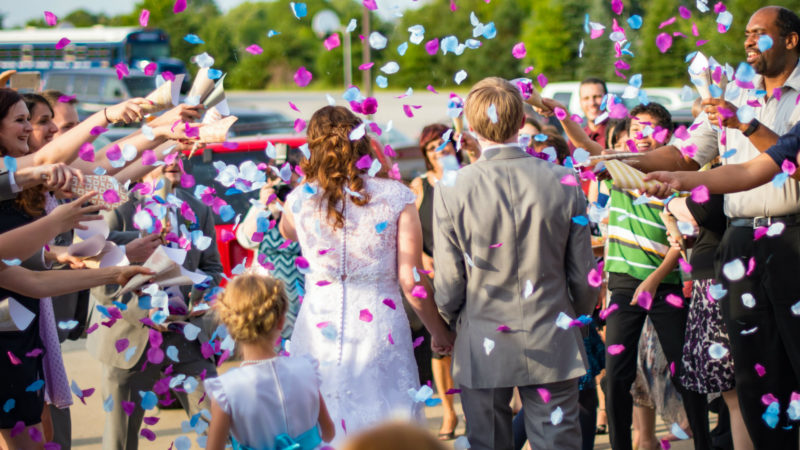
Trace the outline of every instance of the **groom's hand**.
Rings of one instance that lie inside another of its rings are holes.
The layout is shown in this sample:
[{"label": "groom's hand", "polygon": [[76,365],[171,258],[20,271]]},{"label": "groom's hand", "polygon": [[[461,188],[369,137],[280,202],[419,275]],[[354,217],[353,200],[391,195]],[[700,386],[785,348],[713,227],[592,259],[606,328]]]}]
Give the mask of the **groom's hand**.
[{"label": "groom's hand", "polygon": [[431,342],[431,346],[432,350],[438,353],[447,355],[452,354],[454,344],[455,340],[456,334],[448,330],[444,336],[438,336],[432,335]]}]

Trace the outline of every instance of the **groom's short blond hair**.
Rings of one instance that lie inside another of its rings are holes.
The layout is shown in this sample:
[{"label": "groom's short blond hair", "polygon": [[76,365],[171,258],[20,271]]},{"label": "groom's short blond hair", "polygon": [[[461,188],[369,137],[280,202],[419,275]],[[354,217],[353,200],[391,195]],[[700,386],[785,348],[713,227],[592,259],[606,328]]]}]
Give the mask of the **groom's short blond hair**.
[{"label": "groom's short blond hair", "polygon": [[[476,83],[468,94],[465,104],[465,115],[473,131],[483,138],[492,142],[503,143],[509,140],[518,133],[524,118],[523,100],[517,88],[506,80],[498,77],[488,77]],[[494,105],[497,121],[493,122],[488,110]]]}]

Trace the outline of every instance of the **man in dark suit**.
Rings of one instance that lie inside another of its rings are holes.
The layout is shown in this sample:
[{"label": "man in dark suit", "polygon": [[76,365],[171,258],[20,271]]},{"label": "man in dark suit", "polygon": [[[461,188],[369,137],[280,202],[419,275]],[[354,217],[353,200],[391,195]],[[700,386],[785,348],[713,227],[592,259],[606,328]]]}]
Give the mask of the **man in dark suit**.
[{"label": "man in dark suit", "polygon": [[[209,406],[199,377],[216,377],[216,369],[213,360],[202,355],[201,344],[208,341],[214,323],[210,313],[190,317],[187,322],[200,328],[196,338],[190,333],[173,332],[163,325],[145,325],[141,320],[152,316],[155,309],[142,309],[148,307],[136,295],[126,294],[118,298],[114,296],[119,286],[110,285],[93,289],[92,294],[98,305],[110,307],[115,300],[123,303],[128,307],[121,313],[123,318],[109,327],[101,325],[108,319],[97,311],[93,312],[92,322],[101,324],[88,338],[88,350],[104,365],[103,398],[111,397],[112,412],[107,413],[103,439],[103,449],[138,449],[139,430],[145,413],[139,391],[151,391],[168,395],[161,390],[163,383],[154,386],[164,375],[164,369],[171,365],[173,369],[171,376],[186,375],[188,380],[194,377],[198,382],[194,388],[191,381],[185,384],[186,392],[176,392],[179,401],[190,416]],[[176,189],[173,194],[191,209],[193,215],[184,208],[170,207],[165,216],[171,217],[171,230],[179,234],[185,224],[185,231],[201,230],[212,241],[202,250],[193,245],[186,255],[182,266],[189,271],[201,271],[211,278],[211,285],[217,284],[223,271],[216,243],[213,214],[211,209],[187,191]],[[119,244],[137,242],[138,262],[142,262],[158,246],[155,238],[137,239],[141,232],[133,225],[137,207],[161,209],[151,198],[135,198],[106,214],[106,219],[112,232],[109,238]],[[204,290],[194,286],[181,286],[180,291],[187,305],[196,305],[203,301]],[[157,170],[155,175],[160,176],[163,168],[163,177],[175,187],[180,184],[181,168],[174,162]],[[158,340],[164,340],[159,346],[167,355],[153,357],[148,352]],[[137,406],[129,415],[124,409],[120,401],[132,402]],[[173,346],[177,349],[177,358],[173,359],[168,349]],[[133,249],[125,249],[130,259]]]}]

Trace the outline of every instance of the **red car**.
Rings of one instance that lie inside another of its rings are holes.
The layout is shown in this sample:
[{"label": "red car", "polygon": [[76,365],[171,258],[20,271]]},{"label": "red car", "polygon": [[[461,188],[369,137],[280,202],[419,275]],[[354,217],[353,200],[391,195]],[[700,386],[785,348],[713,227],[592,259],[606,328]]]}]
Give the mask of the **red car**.
[{"label": "red car", "polygon": [[[265,150],[270,142],[275,146],[278,163],[282,164],[290,149],[300,147],[307,142],[306,135],[270,135],[266,136],[234,138],[224,144],[210,144],[191,158],[188,162],[196,183],[215,188],[219,196],[234,208],[235,216],[241,214],[242,220],[250,207],[250,199],[257,199],[259,194],[258,190],[248,193],[229,195],[224,195],[228,188],[214,181],[218,173],[212,163],[218,161],[238,166],[245,161],[251,160],[257,164],[269,162]],[[248,263],[254,260],[254,252],[241,246],[236,239],[231,239],[224,243],[222,238],[223,230],[228,231],[224,234],[230,237],[233,230],[233,220],[225,221],[215,213],[217,243],[225,275],[231,277],[231,270],[247,258]],[[413,175],[409,169],[422,164],[418,148],[395,149],[403,178],[410,179]],[[387,162],[380,145],[373,139],[373,146],[383,163]],[[221,283],[224,287],[225,280]]]}]

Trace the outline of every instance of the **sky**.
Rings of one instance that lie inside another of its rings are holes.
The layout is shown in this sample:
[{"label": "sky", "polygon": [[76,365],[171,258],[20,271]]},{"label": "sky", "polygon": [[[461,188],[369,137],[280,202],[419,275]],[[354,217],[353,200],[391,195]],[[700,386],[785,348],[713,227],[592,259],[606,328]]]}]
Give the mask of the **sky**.
[{"label": "sky", "polygon": [[[137,0],[117,0],[113,1],[103,0],[25,0],[25,7],[21,8],[12,0],[0,0],[0,13],[5,15],[4,23],[5,27],[21,26],[30,19],[43,17],[43,11],[51,11],[57,16],[61,17],[78,8],[83,8],[95,13],[102,12],[108,15],[115,15],[132,11]],[[416,0],[376,0],[380,11],[395,6],[404,8],[421,2]],[[224,12],[244,2],[246,0],[215,0],[219,6]],[[188,0],[189,5],[191,8],[191,0]]]}]

